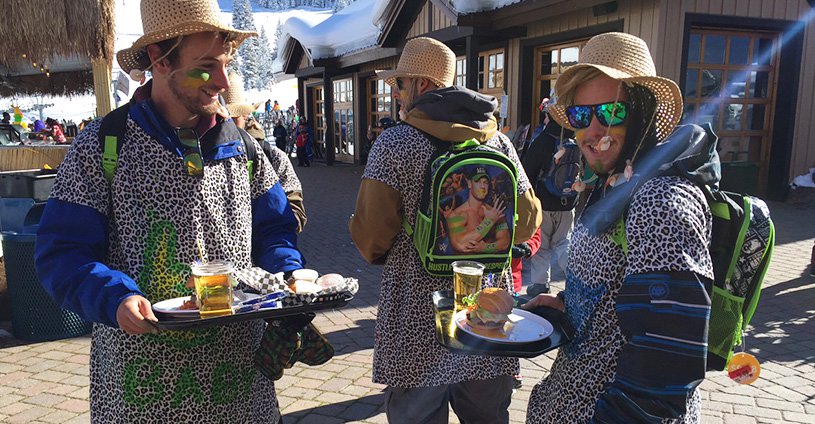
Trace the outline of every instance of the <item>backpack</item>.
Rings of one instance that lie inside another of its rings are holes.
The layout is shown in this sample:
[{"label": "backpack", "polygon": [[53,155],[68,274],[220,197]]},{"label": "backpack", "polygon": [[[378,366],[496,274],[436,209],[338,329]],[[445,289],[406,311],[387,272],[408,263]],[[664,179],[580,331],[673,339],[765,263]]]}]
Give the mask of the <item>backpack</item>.
[{"label": "backpack", "polygon": [[544,190],[554,196],[560,198],[563,205],[566,205],[571,202],[573,204],[580,192],[573,190],[573,184],[580,181],[581,177],[582,163],[582,155],[577,144],[571,139],[556,139],[551,157],[550,164],[547,172],[541,171],[537,178],[535,190],[539,192]]},{"label": "backpack", "polygon": [[[453,277],[452,262],[459,260],[474,260],[485,265],[484,273],[502,273],[510,264],[512,242],[514,238],[518,182],[518,171],[515,165],[506,155],[494,148],[484,145],[473,139],[456,144],[440,141],[426,134],[436,148],[427,165],[421,196],[414,227],[404,218],[403,226],[412,238],[424,268],[430,275],[440,277]],[[496,215],[494,220],[488,215]]]},{"label": "backpack", "polygon": [[[742,336],[756,309],[765,275],[769,267],[775,240],[775,231],[766,203],[759,199],[748,195],[713,190],[704,185],[703,190],[713,217],[711,245],[709,249],[713,265],[714,278],[708,332],[708,347],[707,370],[724,370],[733,354],[734,347],[742,344]],[[611,238],[616,244],[621,246],[626,256],[628,251],[623,218],[619,220]]]},{"label": "backpack", "polygon": [[[109,184],[112,181],[118,166],[118,157],[125,134],[127,121],[129,114],[130,102],[113,110],[103,117],[99,128],[98,135],[103,151],[102,163],[104,175]],[[257,152],[253,137],[244,130],[240,128],[238,128],[247,156],[247,164],[250,184],[254,175],[254,164],[257,158]]]}]

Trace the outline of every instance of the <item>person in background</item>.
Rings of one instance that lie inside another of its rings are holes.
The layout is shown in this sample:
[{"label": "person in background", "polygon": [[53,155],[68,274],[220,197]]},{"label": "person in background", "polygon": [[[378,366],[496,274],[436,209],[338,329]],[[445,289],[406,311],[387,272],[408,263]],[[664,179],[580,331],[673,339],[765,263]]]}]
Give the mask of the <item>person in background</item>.
[{"label": "person in background", "polygon": [[311,163],[307,150],[308,146],[311,142],[310,137],[310,133],[307,128],[307,124],[301,119],[296,137],[296,153],[298,160],[298,166],[303,167],[309,167]]},{"label": "person in background", "polygon": [[34,120],[33,131],[35,133],[39,133],[46,129],[46,124],[42,121],[39,119]]},{"label": "person in background", "polygon": [[50,135],[57,144],[64,144],[68,142],[64,134],[62,127],[57,120],[50,117],[46,119],[46,128],[43,130],[49,135]]},{"label": "person in background", "polygon": [[288,156],[266,140],[265,133],[262,127],[251,117],[251,113],[256,110],[256,106],[246,102],[243,87],[243,79],[238,73],[230,73],[229,77],[230,85],[228,89],[224,91],[223,96],[226,108],[233,120],[240,129],[244,130],[261,145],[263,151],[279,178],[280,183],[298,221],[297,232],[301,232],[307,222],[301,183],[295,172]]},{"label": "person in background", "polygon": [[3,112],[2,117],[2,122],[0,122],[0,123],[9,125],[11,121],[11,117],[9,113],[7,112]]},{"label": "person in background", "polygon": [[240,132],[220,102],[220,94],[230,86],[226,71],[240,43],[257,33],[237,30],[221,22],[217,2],[206,0],[141,0],[144,35],[116,55],[123,72],[137,76],[149,70],[152,78],[136,90],[130,103],[111,113],[127,113],[114,173],[106,179],[99,120],[89,124],[72,145],[61,165],[41,220],[35,248],[35,266],[41,284],[57,304],[94,323],[90,356],[90,414],[92,423],[281,423],[281,416],[273,383],[254,367],[253,360],[267,324],[262,320],[249,320],[192,331],[158,331],[152,305],[156,302],[191,295],[186,283],[194,261],[228,260],[237,270],[258,266],[269,272],[288,274],[303,267],[304,259],[297,247],[297,220],[277,175],[264,155],[258,155],[250,175],[245,149],[234,148]]},{"label": "person in background", "polygon": [[283,120],[276,120],[275,125],[273,131],[273,137],[275,140],[275,146],[281,151],[285,152],[288,137],[288,133],[282,121]]},{"label": "person in background", "polygon": [[[535,188],[535,194],[540,200],[544,216],[540,230],[540,248],[536,254],[524,260],[523,270],[524,280],[531,283],[527,288],[527,295],[534,296],[543,293],[549,293],[551,278],[554,271],[552,263],[557,264],[565,272],[569,239],[574,220],[574,211],[578,195],[571,199],[556,196],[540,183]],[[525,172],[535,181],[541,181],[541,176],[549,173],[554,164],[553,158],[556,153],[556,146],[562,138],[571,138],[573,135],[571,131],[564,130],[557,122],[551,120],[547,110],[549,99],[544,97],[540,107],[544,127],[536,133],[535,137],[524,153],[522,161]]]},{"label": "person in background", "polygon": [[[389,423],[447,423],[450,405],[462,423],[508,424],[514,374],[518,374],[519,364],[517,358],[458,355],[436,343],[431,292],[452,289],[454,279],[430,276],[422,265],[415,247],[402,222],[414,222],[427,167],[434,148],[426,133],[446,142],[457,142],[473,138],[506,154],[519,170],[515,244],[531,238],[540,223],[540,209],[514,148],[506,137],[498,132],[493,113],[497,106],[495,98],[453,85],[456,56],[447,46],[435,39],[419,37],[407,41],[395,71],[379,71],[377,75],[394,89],[394,97],[404,112],[403,124],[384,131],[373,145],[361,182],[354,212],[349,222],[349,230],[356,247],[369,263],[384,265],[374,339],[373,382],[386,385],[386,412]],[[498,278],[497,285],[509,290],[511,283],[509,278]]]},{"label": "person in background", "polygon": [[[715,149],[700,148],[714,135],[693,124],[676,131],[683,109],[682,95],[676,82],[657,76],[651,54],[644,40],[626,33],[606,33],[591,38],[583,48],[578,62],[559,76],[555,86],[558,102],[548,109],[554,121],[572,131],[585,160],[599,179],[573,230],[564,292],[557,295],[540,294],[523,307],[545,305],[563,310],[576,331],[570,343],[560,349],[548,376],[533,388],[527,408],[527,423],[700,423],[701,399],[698,387],[705,377],[713,268],[709,249],[713,218],[700,185],[717,184],[718,157]],[[659,169],[682,168],[677,175],[659,175]]]}]

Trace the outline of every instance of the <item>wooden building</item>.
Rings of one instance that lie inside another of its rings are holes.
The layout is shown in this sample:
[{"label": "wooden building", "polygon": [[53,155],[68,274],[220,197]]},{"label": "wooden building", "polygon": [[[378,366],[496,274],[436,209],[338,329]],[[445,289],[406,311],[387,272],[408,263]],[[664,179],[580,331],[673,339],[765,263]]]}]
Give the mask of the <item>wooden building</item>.
[{"label": "wooden building", "polygon": [[642,37],[650,47],[659,74],[678,82],[685,99],[684,122],[711,122],[719,137],[725,188],[756,192],[773,199],[785,198],[791,178],[815,166],[815,29],[812,22],[815,11],[815,0],[524,0],[491,11],[458,11],[450,0],[392,0],[387,7],[377,45],[336,57],[311,60],[308,47],[292,40],[284,53],[284,72],[297,75],[304,112],[315,127],[315,137],[325,141],[329,161],[360,162],[360,149],[368,124],[383,116],[396,117],[396,106],[389,88],[375,77],[374,70],[395,68],[401,48],[408,38],[427,35],[445,42],[458,56],[456,83],[505,100],[506,123],[511,129],[529,123],[536,125],[540,118],[536,105],[548,95],[562,69],[576,62],[581,48],[591,36],[608,31],[622,31]]}]

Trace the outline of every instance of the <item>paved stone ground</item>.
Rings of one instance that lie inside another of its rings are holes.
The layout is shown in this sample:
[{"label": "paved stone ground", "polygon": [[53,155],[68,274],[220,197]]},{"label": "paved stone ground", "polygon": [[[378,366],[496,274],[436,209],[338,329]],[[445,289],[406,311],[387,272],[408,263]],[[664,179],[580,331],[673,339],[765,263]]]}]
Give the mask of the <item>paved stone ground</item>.
[{"label": "paved stone ground", "polygon": [[[318,314],[316,322],[336,348],[337,354],[328,364],[316,367],[297,365],[276,383],[285,423],[385,423],[383,386],[371,383],[373,333],[381,269],[366,264],[357,253],[346,230],[347,220],[352,211],[362,168],[348,165],[329,167],[317,162],[312,168],[297,168],[305,189],[309,222],[299,242],[309,261],[309,266],[323,272],[337,272],[360,279],[360,292],[347,308]],[[762,362],[761,379],[751,386],[740,386],[732,382],[722,372],[709,373],[703,385],[705,423],[815,423],[815,299],[815,279],[805,273],[815,233],[812,217],[814,211],[782,204],[771,204],[778,233],[776,252],[747,343],[748,350]],[[83,337],[52,342],[27,344],[0,330],[0,422],[21,423],[88,423],[88,363],[89,337]],[[531,385],[546,375],[554,357],[554,353],[534,359],[521,361],[524,386],[514,394],[510,411],[512,423],[523,423]],[[10,331],[10,323],[3,322],[0,327]]]}]

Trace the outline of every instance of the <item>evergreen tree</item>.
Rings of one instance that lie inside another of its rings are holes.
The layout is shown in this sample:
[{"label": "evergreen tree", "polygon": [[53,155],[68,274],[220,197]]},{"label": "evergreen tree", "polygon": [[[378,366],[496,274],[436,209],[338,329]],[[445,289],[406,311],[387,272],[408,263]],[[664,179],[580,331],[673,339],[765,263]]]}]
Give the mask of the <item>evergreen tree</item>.
[{"label": "evergreen tree", "polygon": [[348,5],[354,2],[356,0],[336,0],[336,1],[333,8],[333,12],[335,13],[344,8]]}]

